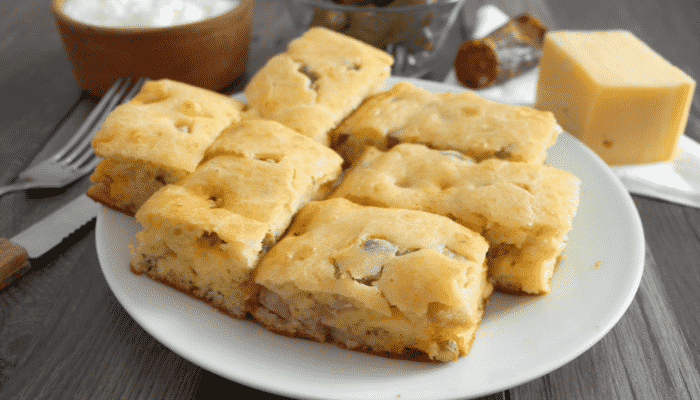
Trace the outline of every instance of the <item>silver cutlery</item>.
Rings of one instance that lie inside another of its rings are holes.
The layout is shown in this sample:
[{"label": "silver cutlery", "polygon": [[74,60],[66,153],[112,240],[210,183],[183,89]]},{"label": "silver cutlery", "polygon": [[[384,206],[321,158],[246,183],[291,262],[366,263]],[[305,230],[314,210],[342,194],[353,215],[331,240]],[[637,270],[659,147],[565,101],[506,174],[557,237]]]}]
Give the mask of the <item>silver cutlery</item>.
[{"label": "silver cutlery", "polygon": [[0,186],[0,196],[10,192],[35,188],[60,188],[74,181],[92,171],[100,160],[93,152],[91,146],[91,139],[117,104],[126,102],[136,94],[146,79],[142,78],[132,85],[132,80],[119,78],[106,93],[91,112],[78,130],[61,149],[47,159],[22,171],[18,176],[15,182],[5,186]]},{"label": "silver cutlery", "polygon": [[30,259],[35,259],[54,247],[70,234],[96,217],[100,206],[83,194],[9,240],[0,238],[0,290],[4,287],[23,274],[31,267]]}]

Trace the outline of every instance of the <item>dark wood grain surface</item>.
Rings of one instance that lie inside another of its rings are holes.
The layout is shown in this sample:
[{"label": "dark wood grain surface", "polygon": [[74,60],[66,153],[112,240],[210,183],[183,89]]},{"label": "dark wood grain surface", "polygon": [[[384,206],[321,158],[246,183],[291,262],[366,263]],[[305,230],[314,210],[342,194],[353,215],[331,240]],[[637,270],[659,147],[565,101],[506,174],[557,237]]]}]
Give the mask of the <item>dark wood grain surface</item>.
[{"label": "dark wood grain surface", "polygon": [[[151,337],[124,310],[109,289],[98,267],[93,222],[80,229],[51,251],[34,261],[30,272],[0,292],[0,399],[164,399],[277,397],[222,378],[183,359]],[[644,226],[647,249],[645,270],[639,291],[629,309],[611,332],[584,354],[542,378],[485,398],[494,399],[700,399],[700,210],[633,195]],[[85,95],[72,74],[46,0],[0,1],[0,184],[10,183],[22,169],[51,153],[76,128],[96,101]],[[511,16],[525,11],[538,15],[550,29],[628,29],[677,66],[696,79],[700,78],[700,3],[694,0],[591,0],[505,0],[494,2]],[[22,191],[0,197],[0,237],[11,237],[86,190],[88,183],[85,178],[63,189]],[[252,52],[247,71],[248,77],[283,47],[293,31],[282,1],[257,0],[253,25]],[[700,93],[696,92],[685,134],[700,141]],[[448,67],[455,49],[470,29],[468,17],[464,27],[456,30],[443,56]],[[467,1],[466,10],[475,10],[483,1]],[[432,78],[441,80],[444,71],[439,71]]]}]

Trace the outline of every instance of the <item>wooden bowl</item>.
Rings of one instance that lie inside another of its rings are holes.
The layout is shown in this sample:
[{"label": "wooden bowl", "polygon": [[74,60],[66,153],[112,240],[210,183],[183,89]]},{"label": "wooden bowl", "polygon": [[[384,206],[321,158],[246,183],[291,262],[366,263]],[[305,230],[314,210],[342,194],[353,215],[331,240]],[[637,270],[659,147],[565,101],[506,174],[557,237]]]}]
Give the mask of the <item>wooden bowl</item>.
[{"label": "wooden bowl", "polygon": [[196,22],[165,27],[106,27],[87,24],[71,18],[62,10],[66,0],[52,0],[52,7],[70,64],[76,77],[82,86],[93,95],[102,96],[118,77],[147,77],[152,79],[167,78],[218,91],[243,75],[247,66],[250,39],[250,24],[253,0],[244,0],[236,7],[221,15]]}]

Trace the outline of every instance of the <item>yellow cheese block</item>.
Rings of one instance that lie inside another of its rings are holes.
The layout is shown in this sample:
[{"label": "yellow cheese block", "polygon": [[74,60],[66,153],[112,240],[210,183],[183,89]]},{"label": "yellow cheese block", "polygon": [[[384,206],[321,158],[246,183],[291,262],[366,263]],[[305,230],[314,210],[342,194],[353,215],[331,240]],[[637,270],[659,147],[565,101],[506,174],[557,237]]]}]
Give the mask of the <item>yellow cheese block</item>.
[{"label": "yellow cheese block", "polygon": [[535,108],[553,112],[559,124],[567,131],[585,143],[610,165],[631,164],[667,161],[674,158],[678,141],[685,128],[696,82],[681,70],[668,62],[628,31],[551,31],[546,35],[541,60]]}]

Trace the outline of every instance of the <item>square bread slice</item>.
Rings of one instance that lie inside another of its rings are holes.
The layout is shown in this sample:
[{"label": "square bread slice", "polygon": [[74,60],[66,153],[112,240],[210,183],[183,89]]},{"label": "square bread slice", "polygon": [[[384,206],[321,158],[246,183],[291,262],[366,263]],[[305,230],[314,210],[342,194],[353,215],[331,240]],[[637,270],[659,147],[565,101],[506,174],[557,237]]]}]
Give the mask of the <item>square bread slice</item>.
[{"label": "square bread slice", "polygon": [[257,296],[252,298],[248,306],[252,315],[265,327],[280,334],[333,343],[341,347],[388,357],[427,361],[453,361],[468,353],[482,317],[484,305],[493,290],[486,277],[485,256],[488,246],[483,237],[444,217],[419,211],[362,207],[342,198],[310,203],[301,209],[285,237],[268,252],[259,265],[255,279]]},{"label": "square bread slice", "polygon": [[290,42],[286,51],[271,58],[252,78],[245,89],[248,104],[264,118],[275,120],[325,145],[329,145],[328,133],[366,98],[382,89],[394,59],[385,52],[358,40],[325,28],[315,27]]},{"label": "square bread slice", "polygon": [[371,97],[338,127],[331,134],[332,147],[350,163],[356,162],[369,145],[385,151],[397,143],[419,143],[435,149],[457,151],[479,161],[490,158],[541,164],[546,156],[546,149],[553,144],[561,130],[551,112],[541,111],[522,106],[499,103],[488,100],[469,90],[458,93],[433,93],[406,82],[399,82],[389,90]]},{"label": "square bread slice", "polygon": [[366,206],[394,207],[427,211],[445,216],[481,234],[490,244],[487,260],[489,268],[489,278],[498,289],[516,293],[547,294],[550,290],[550,281],[565,245],[578,205],[580,180],[568,172],[542,165],[508,162],[491,158],[479,164],[457,152],[433,150],[418,144],[399,144],[386,153],[370,147],[363,157],[346,175],[331,197],[342,197]]},{"label": "square bread slice", "polygon": [[148,81],[134,98],[112,111],[91,142],[96,155],[104,158],[98,165],[90,178],[92,183],[87,192],[88,196],[108,207],[133,216],[141,205],[157,190],[167,184],[174,183],[195,170],[208,146],[231,124],[240,121],[245,104],[222,94],[171,80],[164,79],[156,81]]},{"label": "square bread slice", "polygon": [[244,303],[250,294],[250,279],[253,271],[262,256],[284,233],[297,210],[309,201],[323,198],[340,173],[342,158],[330,149],[276,122],[251,120],[232,127],[225,131],[212,146],[204,161],[194,172],[173,185],[166,185],[145,202],[135,215],[143,229],[136,234],[139,242],[130,259],[132,272],[142,274],[178,289],[210,304],[221,311],[237,318],[246,318]]}]

